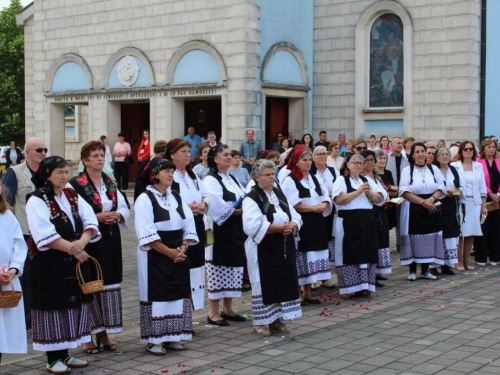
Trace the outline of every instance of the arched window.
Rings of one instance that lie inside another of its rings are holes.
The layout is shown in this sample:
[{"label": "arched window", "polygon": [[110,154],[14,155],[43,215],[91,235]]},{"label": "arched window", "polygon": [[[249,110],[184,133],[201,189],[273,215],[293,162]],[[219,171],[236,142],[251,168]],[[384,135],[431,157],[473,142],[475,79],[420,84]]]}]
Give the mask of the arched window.
[{"label": "arched window", "polygon": [[369,90],[369,107],[403,107],[404,103],[404,59],[403,24],[400,18],[396,15],[392,13],[386,13],[377,18],[371,27],[370,36],[370,67]]}]

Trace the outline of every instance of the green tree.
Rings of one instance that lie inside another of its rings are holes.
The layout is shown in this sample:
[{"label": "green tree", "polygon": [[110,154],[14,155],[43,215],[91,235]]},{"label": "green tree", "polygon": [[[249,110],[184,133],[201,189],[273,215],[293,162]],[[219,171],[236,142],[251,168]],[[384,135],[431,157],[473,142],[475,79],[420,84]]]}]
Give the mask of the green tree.
[{"label": "green tree", "polygon": [[0,145],[7,145],[9,140],[15,140],[18,145],[23,145],[25,137],[25,99],[24,95],[25,91],[24,80],[24,31],[22,26],[16,25],[16,13],[23,9],[20,0],[11,0],[10,6],[0,11]]}]

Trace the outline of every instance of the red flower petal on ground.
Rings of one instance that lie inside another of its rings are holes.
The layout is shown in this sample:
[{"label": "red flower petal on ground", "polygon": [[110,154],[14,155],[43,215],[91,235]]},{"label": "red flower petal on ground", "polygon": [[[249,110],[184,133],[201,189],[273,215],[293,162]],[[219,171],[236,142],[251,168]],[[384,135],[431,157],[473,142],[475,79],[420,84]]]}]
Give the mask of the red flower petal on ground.
[{"label": "red flower petal on ground", "polygon": [[161,373],[167,373],[170,371],[166,370],[162,370]]}]

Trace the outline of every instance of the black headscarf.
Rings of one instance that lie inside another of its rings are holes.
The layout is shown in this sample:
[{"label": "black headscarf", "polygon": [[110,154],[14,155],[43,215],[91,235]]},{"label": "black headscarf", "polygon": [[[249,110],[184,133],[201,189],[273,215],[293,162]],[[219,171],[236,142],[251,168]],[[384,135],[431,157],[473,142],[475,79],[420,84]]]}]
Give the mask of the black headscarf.
[{"label": "black headscarf", "polygon": [[161,158],[155,158],[150,161],[141,173],[139,177],[144,180],[147,180],[149,184],[158,184],[159,182],[157,176],[160,171],[164,169],[177,169],[174,163]]},{"label": "black headscarf", "polygon": [[219,151],[223,146],[222,144],[220,145],[218,145],[211,147],[207,155],[207,163],[209,168],[216,173],[218,173],[218,169],[214,159]]},{"label": "black headscarf", "polygon": [[64,158],[57,156],[51,156],[44,159],[39,165],[31,179],[35,186],[40,190],[46,193],[53,191],[52,185],[48,179],[52,173],[56,168],[62,168],[68,166],[68,165]]}]

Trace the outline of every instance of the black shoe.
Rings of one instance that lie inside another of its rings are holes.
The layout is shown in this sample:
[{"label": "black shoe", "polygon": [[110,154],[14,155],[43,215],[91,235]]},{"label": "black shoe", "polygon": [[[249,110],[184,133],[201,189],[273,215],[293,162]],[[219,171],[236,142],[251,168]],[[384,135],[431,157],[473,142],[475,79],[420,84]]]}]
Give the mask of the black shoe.
[{"label": "black shoe", "polygon": [[229,323],[225,320],[224,319],[216,321],[213,320],[207,316],[207,322],[212,325],[219,326],[229,326]]},{"label": "black shoe", "polygon": [[238,315],[232,316],[228,315],[221,311],[220,314],[220,315],[223,319],[237,322],[241,322],[246,321],[246,318],[242,316],[237,314]]},{"label": "black shoe", "polygon": [[384,284],[383,284],[378,281],[376,281],[375,286],[379,288],[382,288],[386,285]]},{"label": "black shoe", "polygon": [[433,275],[435,276],[439,276],[439,273],[436,268],[429,268],[429,272]]},{"label": "black shoe", "polygon": [[380,275],[376,275],[376,280],[382,280],[387,281],[388,279],[387,277]]},{"label": "black shoe", "polygon": [[322,302],[318,299],[308,299],[304,298],[304,301],[310,304],[319,304]]},{"label": "black shoe", "polygon": [[442,266],[441,269],[442,274],[451,275],[455,275],[456,273],[448,266]]}]

